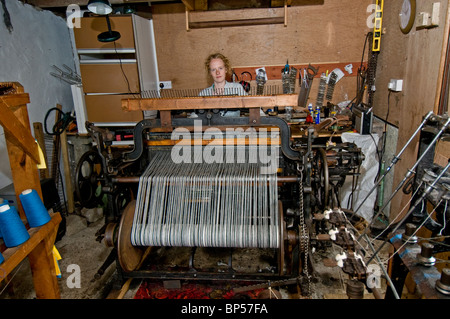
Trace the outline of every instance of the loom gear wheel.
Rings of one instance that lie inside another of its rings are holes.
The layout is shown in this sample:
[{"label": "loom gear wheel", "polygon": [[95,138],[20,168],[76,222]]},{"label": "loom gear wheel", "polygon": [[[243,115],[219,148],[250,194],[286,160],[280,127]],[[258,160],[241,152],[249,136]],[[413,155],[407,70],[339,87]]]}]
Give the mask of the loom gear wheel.
[{"label": "loom gear wheel", "polygon": [[137,246],[133,246],[131,242],[131,233],[133,221],[136,202],[134,199],[126,207],[122,214],[117,235],[117,249],[118,259],[120,264],[122,268],[125,272],[130,272],[136,270],[138,266],[141,262],[144,255],[145,251],[142,247]]},{"label": "loom gear wheel", "polygon": [[76,168],[75,177],[75,191],[82,207],[90,208],[95,206],[102,201],[103,193],[102,188],[105,180],[105,176],[101,157],[94,149],[83,154],[80,158]]},{"label": "loom gear wheel", "polygon": [[329,203],[328,202],[330,190],[329,176],[329,172],[326,152],[323,148],[319,148],[314,157],[313,164],[312,166],[314,175],[313,180],[313,185],[316,189],[315,193],[317,197],[318,201],[317,206],[321,209],[326,209]]}]

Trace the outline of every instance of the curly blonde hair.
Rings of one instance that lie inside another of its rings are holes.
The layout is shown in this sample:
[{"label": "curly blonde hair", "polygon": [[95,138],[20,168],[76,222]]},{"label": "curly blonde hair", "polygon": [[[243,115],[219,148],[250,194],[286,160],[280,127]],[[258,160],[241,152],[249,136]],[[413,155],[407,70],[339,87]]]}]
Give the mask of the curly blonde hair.
[{"label": "curly blonde hair", "polygon": [[205,67],[208,74],[210,77],[210,64],[211,60],[216,59],[221,59],[224,63],[226,70],[226,74],[229,76],[231,76],[232,70],[230,65],[230,61],[224,55],[220,53],[215,53],[208,56],[205,62]]}]

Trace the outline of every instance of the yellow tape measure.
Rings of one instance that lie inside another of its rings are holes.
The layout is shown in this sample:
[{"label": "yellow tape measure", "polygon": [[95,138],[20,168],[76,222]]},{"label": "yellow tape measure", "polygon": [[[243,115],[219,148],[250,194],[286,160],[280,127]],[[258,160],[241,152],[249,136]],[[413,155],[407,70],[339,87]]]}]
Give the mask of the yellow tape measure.
[{"label": "yellow tape measure", "polygon": [[373,36],[373,40],[372,51],[380,52],[381,43],[382,23],[383,12],[384,4],[384,0],[377,0],[376,2],[375,15],[375,20]]}]

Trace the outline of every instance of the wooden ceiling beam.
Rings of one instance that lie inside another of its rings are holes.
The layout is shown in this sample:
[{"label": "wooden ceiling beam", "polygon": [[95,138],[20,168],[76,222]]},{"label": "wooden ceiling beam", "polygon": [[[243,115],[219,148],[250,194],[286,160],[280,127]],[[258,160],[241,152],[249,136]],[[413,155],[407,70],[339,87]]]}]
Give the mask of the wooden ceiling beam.
[{"label": "wooden ceiling beam", "polygon": [[[81,6],[87,6],[89,0],[28,0],[27,3],[34,6],[42,8],[47,8],[66,7],[72,4],[75,4]],[[166,2],[172,0],[155,0],[151,1],[133,0],[109,0],[112,5],[118,5],[135,4],[139,3],[160,2]]]},{"label": "wooden ceiling beam", "polygon": [[182,0],[183,3],[187,9],[188,10],[192,11],[195,10],[195,1],[193,0]]}]

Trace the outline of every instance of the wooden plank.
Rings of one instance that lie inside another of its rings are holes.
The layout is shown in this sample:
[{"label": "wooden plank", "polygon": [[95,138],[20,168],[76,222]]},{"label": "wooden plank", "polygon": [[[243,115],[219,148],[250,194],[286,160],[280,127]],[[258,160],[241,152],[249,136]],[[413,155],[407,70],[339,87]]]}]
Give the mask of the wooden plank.
[{"label": "wooden plank", "polygon": [[262,96],[240,96],[228,97],[224,96],[220,97],[202,97],[180,98],[143,99],[122,99],[122,108],[127,111],[146,110],[182,110],[207,109],[252,108],[266,108],[292,106],[297,105],[298,97],[296,94],[288,94],[284,95]]},{"label": "wooden plank", "polygon": [[444,35],[442,45],[440,62],[439,67],[439,72],[438,76],[436,93],[435,98],[434,109],[434,113],[439,114],[439,110],[441,95],[442,97],[442,91],[446,89],[443,85],[443,80],[446,76],[444,74],[446,70],[446,60],[448,52],[447,51],[449,43],[448,44],[450,32],[450,6],[448,6],[446,15],[444,31]]},{"label": "wooden plank", "polygon": [[244,26],[270,25],[273,24],[285,24],[285,17],[270,17],[268,18],[242,19],[236,20],[213,21],[189,22],[189,29],[215,28],[233,27]]},{"label": "wooden plank", "polygon": [[208,10],[208,1],[206,0],[195,0],[194,10],[199,11],[204,11]]},{"label": "wooden plank", "polygon": [[195,10],[195,7],[194,0],[182,0],[182,2],[188,10]]},{"label": "wooden plank", "polygon": [[[18,210],[21,217],[26,218],[18,196],[21,192],[27,189],[35,189],[41,198],[42,200],[42,194],[39,175],[36,165],[36,161],[31,158],[23,149],[11,140],[12,135],[5,131],[6,142],[14,187],[16,195],[16,201],[18,204]],[[25,132],[31,132],[28,115],[26,107],[17,108],[14,114],[15,118],[23,125]],[[36,143],[33,138],[33,144],[36,145]],[[10,119],[4,119],[8,121]]]},{"label": "wooden plank", "polygon": [[25,104],[29,104],[30,102],[29,94],[25,93],[21,93],[23,94],[18,94],[4,95],[0,97],[3,102],[8,106],[8,108],[14,111],[15,108],[18,107],[25,105]]},{"label": "wooden plank", "polygon": [[[15,116],[13,111],[9,109],[9,105],[5,102],[3,98],[0,98],[0,123],[3,127],[8,140],[13,143],[20,147],[26,154],[32,158],[35,163],[39,163],[39,155],[37,145],[35,140],[26,128]],[[22,107],[26,108],[26,103]]]}]

